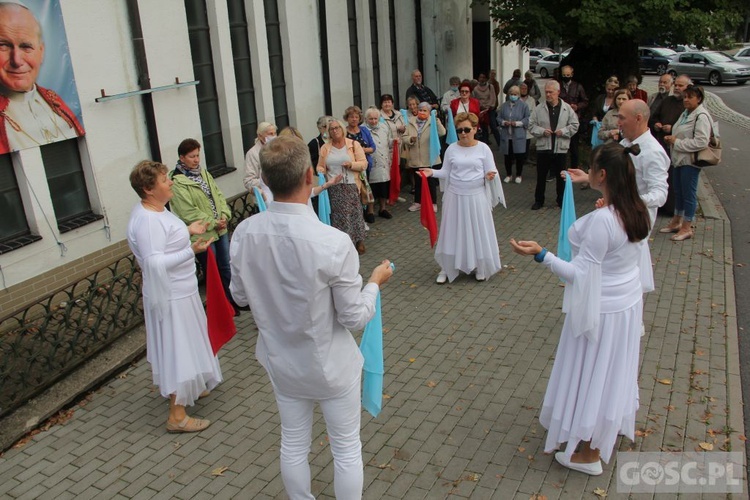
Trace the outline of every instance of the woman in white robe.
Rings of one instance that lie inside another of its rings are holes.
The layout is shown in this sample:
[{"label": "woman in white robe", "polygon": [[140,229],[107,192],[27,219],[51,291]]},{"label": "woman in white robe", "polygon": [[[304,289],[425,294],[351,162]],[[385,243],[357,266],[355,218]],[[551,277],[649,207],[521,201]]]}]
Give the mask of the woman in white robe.
[{"label": "woman in white robe", "polygon": [[[486,144],[475,139],[479,118],[473,113],[459,113],[454,120],[459,140],[447,148],[441,170],[421,169],[425,174],[445,181],[442,215],[439,234],[435,249],[435,258],[441,269],[435,282],[442,284],[448,280],[453,281],[461,271],[468,274],[475,270],[476,281],[484,281],[499,271],[501,266],[497,240],[492,213],[492,204],[486,193],[486,183],[494,180],[497,175],[497,169],[492,152]],[[498,182],[499,190],[502,194],[502,188]]]},{"label": "woman in white robe", "polygon": [[166,426],[168,432],[196,432],[209,427],[210,421],[188,417],[185,409],[221,382],[222,376],[217,357],[213,354],[207,331],[207,320],[198,291],[195,262],[195,254],[205,251],[213,241],[200,238],[191,244],[190,235],[205,233],[207,222],[197,221],[188,226],[164,207],[172,196],[172,180],[167,177],[167,167],[157,162],[143,161],[135,167],[130,176],[131,185],[142,200],[133,208],[127,230],[128,243],[142,270],[144,311],[147,339],[147,358],[152,367],[154,385],[158,386],[162,395],[170,399],[169,415]]},{"label": "woman in white robe", "polygon": [[601,459],[608,463],[619,432],[634,440],[635,420],[638,404],[638,358],[643,309],[639,263],[640,241],[647,237],[650,230],[648,210],[638,194],[631,154],[639,154],[638,145],[625,148],[615,142],[598,147],[592,155],[592,165],[588,174],[578,169],[567,170],[574,182],[587,182],[603,194],[602,207],[576,221],[568,232],[573,258],[570,263],[560,259],[533,241],[511,241],[514,250],[521,255],[531,255],[566,282],[562,307],[566,315],[552,371],[539,418],[548,433],[544,452],[552,452],[567,442],[566,451],[555,453],[555,459],[564,466],[590,475],[602,474]]}]

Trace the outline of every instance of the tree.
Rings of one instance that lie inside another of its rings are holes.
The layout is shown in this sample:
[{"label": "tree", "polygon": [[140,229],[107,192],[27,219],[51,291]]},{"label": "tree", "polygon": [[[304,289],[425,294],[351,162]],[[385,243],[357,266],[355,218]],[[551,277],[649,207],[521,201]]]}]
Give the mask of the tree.
[{"label": "tree", "polygon": [[747,7],[747,0],[479,0],[489,5],[490,16],[497,24],[493,31],[493,38],[502,44],[515,43],[528,47],[537,38],[559,39],[573,44],[573,50],[561,63],[571,65],[575,70],[575,78],[583,84],[592,97],[600,93],[607,77],[617,75],[622,83],[628,75],[639,75],[637,47],[641,41],[657,41],[661,43],[691,43],[701,46],[710,46],[725,38],[728,32],[734,33]]}]

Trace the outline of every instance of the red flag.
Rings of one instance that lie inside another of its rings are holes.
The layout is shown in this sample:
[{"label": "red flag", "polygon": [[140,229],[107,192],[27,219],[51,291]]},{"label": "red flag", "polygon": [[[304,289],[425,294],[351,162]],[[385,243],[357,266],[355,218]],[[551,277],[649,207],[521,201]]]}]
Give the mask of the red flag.
[{"label": "red flag", "polygon": [[422,178],[421,195],[421,208],[420,217],[421,223],[429,232],[431,247],[434,247],[438,237],[438,230],[430,192],[429,188],[428,179],[421,171],[419,174]]},{"label": "red flag", "polygon": [[210,246],[207,251],[206,288],[206,309],[208,336],[215,356],[223,345],[233,338],[236,333],[236,326],[234,322],[234,309],[226,296],[219,273],[215,256]]},{"label": "red flag", "polygon": [[392,159],[390,175],[390,185],[389,200],[390,204],[395,204],[400,193],[401,182],[400,167],[399,142],[400,141],[394,140],[393,145]]}]

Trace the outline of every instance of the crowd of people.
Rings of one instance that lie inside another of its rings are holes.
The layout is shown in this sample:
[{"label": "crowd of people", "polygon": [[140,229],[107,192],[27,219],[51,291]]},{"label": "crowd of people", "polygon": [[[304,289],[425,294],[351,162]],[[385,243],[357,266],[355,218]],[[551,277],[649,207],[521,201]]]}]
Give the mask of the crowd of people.
[{"label": "crowd of people", "polygon": [[[547,81],[542,92],[530,73],[516,72],[502,88],[492,72],[478,75],[477,82],[451,77],[449,90],[440,99],[423,83],[421,72],[414,70],[403,110],[395,109],[393,95],[383,94],[378,107],[349,106],[339,119],[322,115],[317,122],[318,135],[306,144],[295,127],[280,130],[270,122],[259,123],[255,145],[247,152],[243,185],[265,211],[240,222],[230,241],[228,229],[231,214],[225,198],[208,171],[200,167],[200,142],[187,138],[178,146],[175,170],[150,160],[137,164],[129,180],[141,200],[132,211],[127,239],[142,269],[149,360],[155,384],[169,401],[168,432],[198,432],[211,422],[187,416],[186,407],[207,394],[223,380],[218,360],[208,340],[206,317],[198,292],[195,260],[205,269],[207,248],[213,248],[224,292],[237,313],[249,306],[259,331],[256,355],[271,379],[282,422],[281,471],[290,498],[310,498],[309,454],[313,403],[321,403],[334,455],[336,497],[360,499],[363,481],[359,433],[362,356],[350,332],[361,329],[374,315],[379,291],[394,271],[387,260],[378,265],[363,288],[358,255],[364,253],[369,224],[393,218],[391,204],[408,200],[392,193],[391,174],[398,168],[406,182],[394,191],[411,190],[413,201],[406,212],[438,212],[438,185],[442,192],[440,229],[433,257],[440,268],[436,283],[453,282],[462,272],[484,282],[502,269],[492,207],[504,200],[503,183],[522,183],[523,168],[534,140],[537,176],[532,211],[544,207],[547,176],[556,180],[556,204],[562,207],[565,177],[602,192],[594,210],[574,223],[568,234],[573,254],[569,263],[535,242],[510,240],[514,252],[535,257],[566,283],[563,305],[566,318],[539,421],[548,429],[546,452],[568,445],[554,456],[563,466],[592,475],[602,474],[601,460],[609,460],[619,432],[632,439],[638,400],[639,339],[642,332],[642,294],[654,289],[648,240],[659,209],[668,201],[670,169],[675,200],[673,220],[659,230],[678,242],[692,237],[698,173],[693,154],[708,146],[713,121],[703,105],[704,92],[684,77],[661,76],[657,93],[649,97],[631,77],[624,88],[611,76],[591,107],[582,86],[573,80],[573,67],[563,66],[559,80]],[[594,137],[603,143],[592,150],[588,172],[582,171],[578,152],[583,123],[590,119],[596,124]],[[319,220],[317,197],[326,190],[330,204],[330,226]],[[500,180],[489,138],[504,158],[505,177]],[[433,207],[422,207],[427,196],[426,187]]]}]

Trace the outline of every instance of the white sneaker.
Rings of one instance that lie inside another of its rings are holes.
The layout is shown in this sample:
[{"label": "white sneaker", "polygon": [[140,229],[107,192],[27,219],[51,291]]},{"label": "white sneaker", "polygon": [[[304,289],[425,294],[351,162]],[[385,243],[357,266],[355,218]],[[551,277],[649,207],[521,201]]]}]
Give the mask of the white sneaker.
[{"label": "white sneaker", "polygon": [[522,182],[522,178],[521,176],[517,176],[515,179],[515,183],[518,184],[520,184]]},{"label": "white sneaker", "polygon": [[504,183],[510,183],[512,179],[511,176],[506,176],[503,180]]},{"label": "white sneaker", "polygon": [[421,204],[419,203],[413,203],[408,209],[409,212],[415,212],[420,210],[421,208]]},{"label": "white sneaker", "polygon": [[597,476],[602,474],[603,470],[600,459],[599,461],[592,463],[575,463],[567,459],[564,452],[557,452],[554,456],[555,460],[564,467],[593,476]]},{"label": "white sneaker", "polygon": [[436,214],[438,212],[438,208],[437,204],[433,204],[433,209]]},{"label": "white sneaker", "polygon": [[365,230],[366,232],[370,230],[370,228],[368,224],[366,222],[365,225]]},{"label": "white sneaker", "polygon": [[485,275],[477,271],[475,275],[475,279],[480,282],[483,281],[487,280],[486,279]]},{"label": "white sneaker", "polygon": [[404,198],[400,196],[397,198],[397,202],[405,202],[408,201]]},{"label": "white sneaker", "polygon": [[436,283],[439,284],[445,284],[447,280],[447,275],[445,272],[441,271],[438,275],[436,279]]}]

